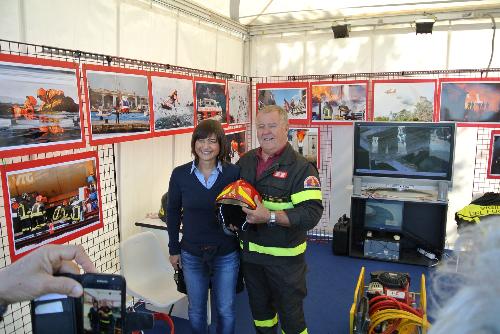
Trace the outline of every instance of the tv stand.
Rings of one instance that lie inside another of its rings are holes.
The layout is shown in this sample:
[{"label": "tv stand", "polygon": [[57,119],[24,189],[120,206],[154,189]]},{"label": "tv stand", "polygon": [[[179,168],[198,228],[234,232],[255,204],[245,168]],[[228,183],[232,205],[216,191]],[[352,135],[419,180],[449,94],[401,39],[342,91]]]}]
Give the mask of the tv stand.
[{"label": "tv stand", "polygon": [[[427,201],[403,199],[382,199],[363,196],[351,196],[351,224],[349,240],[349,255],[355,257],[429,266],[434,264],[440,259],[444,249],[445,231],[447,208],[447,203],[439,201]],[[367,204],[383,206],[385,202],[389,210],[396,203],[402,207],[402,219],[401,224],[381,226],[366,223],[367,219],[366,212]]]}]

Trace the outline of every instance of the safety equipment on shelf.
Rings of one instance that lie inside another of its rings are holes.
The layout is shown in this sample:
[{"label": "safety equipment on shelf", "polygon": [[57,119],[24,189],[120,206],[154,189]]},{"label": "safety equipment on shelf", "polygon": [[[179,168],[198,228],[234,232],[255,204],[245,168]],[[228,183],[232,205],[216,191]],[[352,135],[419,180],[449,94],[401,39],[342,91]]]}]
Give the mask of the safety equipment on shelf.
[{"label": "safety equipment on shelf", "polygon": [[226,186],[216,198],[217,208],[217,214],[218,220],[225,234],[232,236],[237,235],[229,227],[229,225],[233,225],[239,230],[245,230],[247,226],[246,215],[241,208],[244,207],[254,210],[257,206],[255,199],[256,196],[260,201],[262,200],[260,195],[252,185],[244,180],[240,179]]}]

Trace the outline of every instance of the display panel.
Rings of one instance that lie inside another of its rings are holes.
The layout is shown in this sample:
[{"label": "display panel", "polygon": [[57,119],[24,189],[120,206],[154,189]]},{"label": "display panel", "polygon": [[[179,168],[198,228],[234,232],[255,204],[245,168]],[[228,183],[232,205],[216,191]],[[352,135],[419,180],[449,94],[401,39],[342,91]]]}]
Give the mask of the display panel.
[{"label": "display panel", "polygon": [[[467,125],[474,125],[474,123],[480,123],[476,125],[497,127],[500,120],[500,78],[469,79],[463,78],[447,78],[440,80],[440,98],[439,102],[440,118],[441,121],[453,121],[470,123]],[[493,124],[486,125],[488,122]]]},{"label": "display panel", "polygon": [[354,175],[365,176],[378,176],[421,179],[442,180],[447,180],[451,181],[454,149],[455,127],[453,123],[356,123],[354,134]]},{"label": "display panel", "polygon": [[194,105],[193,82],[192,77],[156,72],[152,72],[150,76],[151,86],[151,90],[150,103],[154,119],[154,133],[159,136],[163,135],[190,132],[194,127]]},{"label": "display panel", "polygon": [[320,150],[319,129],[316,127],[305,128],[301,128],[291,127],[288,131],[288,142],[292,145],[293,149],[303,156],[309,161],[315,165],[319,170],[320,166],[320,162],[319,155]]},{"label": "display panel", "polygon": [[382,200],[367,199],[365,208],[364,227],[367,229],[371,229],[391,231],[400,231],[402,226],[403,212],[403,202],[386,201]]},{"label": "display panel", "polygon": [[146,71],[84,64],[83,67],[86,97],[88,127],[90,131],[90,144],[95,145],[107,144],[148,138],[152,137],[152,121],[150,117],[149,98],[149,85]]},{"label": "display panel", "polygon": [[2,166],[2,180],[5,212],[11,259],[15,260],[42,245],[49,243],[63,243],[95,230],[103,226],[97,153],[93,151],[84,153],[64,156],[58,158],[44,159]]},{"label": "display panel", "polygon": [[259,84],[256,85],[257,93],[257,99],[256,103],[257,107],[257,113],[264,107],[268,105],[276,105],[282,107],[287,112],[289,124],[308,124],[308,118],[307,105],[308,84],[301,82],[283,82],[281,83]]},{"label": "display panel", "polygon": [[372,114],[370,120],[378,121],[401,122],[419,121],[420,122],[431,122],[436,119],[435,110],[436,80],[407,79],[409,80],[374,80],[372,83]]},{"label": "display panel", "polygon": [[318,124],[343,124],[347,121],[360,120],[365,120],[366,115],[367,97],[367,81],[348,81],[344,82],[321,82],[311,83],[311,122]]},{"label": "display panel", "polygon": [[488,163],[488,172],[487,174],[488,178],[493,178],[495,179],[500,178],[500,130],[494,130],[491,134],[490,147]]},{"label": "display panel", "polygon": [[76,148],[85,147],[82,122],[78,65],[74,63],[20,56],[0,55],[0,157],[23,155]]},{"label": "display panel", "polygon": [[121,290],[117,290],[93,288],[85,288],[83,294],[83,334],[90,334],[100,333],[119,334],[123,332],[120,329],[123,323],[122,314],[122,300],[123,298]]},{"label": "display panel", "polygon": [[244,124],[250,121],[249,117],[250,105],[250,85],[246,83],[240,82],[229,81],[228,84],[229,106],[229,124]]},{"label": "display panel", "polygon": [[204,78],[195,78],[195,92],[196,100],[195,98],[196,108],[196,122],[198,123],[203,120],[208,119],[213,119],[219,121],[222,125],[227,125],[227,103],[226,84],[225,80]]}]

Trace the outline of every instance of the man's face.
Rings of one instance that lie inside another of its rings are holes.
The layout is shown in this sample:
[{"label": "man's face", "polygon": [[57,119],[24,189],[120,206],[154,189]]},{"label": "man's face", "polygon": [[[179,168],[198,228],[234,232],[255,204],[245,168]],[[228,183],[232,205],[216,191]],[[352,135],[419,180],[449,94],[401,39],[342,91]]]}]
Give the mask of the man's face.
[{"label": "man's face", "polygon": [[273,111],[271,112],[262,112],[258,113],[256,118],[257,134],[258,140],[263,152],[268,155],[274,154],[284,147],[288,139],[287,135],[288,129],[288,124],[285,124],[279,115],[279,111]]}]

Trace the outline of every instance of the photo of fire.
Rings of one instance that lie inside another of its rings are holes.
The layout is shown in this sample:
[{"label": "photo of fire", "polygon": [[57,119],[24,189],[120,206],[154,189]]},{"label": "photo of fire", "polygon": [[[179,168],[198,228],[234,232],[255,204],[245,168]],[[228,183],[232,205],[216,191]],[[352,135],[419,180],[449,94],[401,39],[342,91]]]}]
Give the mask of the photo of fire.
[{"label": "photo of fire", "polygon": [[231,163],[235,163],[244,155],[247,150],[246,139],[246,130],[244,129],[242,130],[236,130],[233,132],[226,134],[226,138],[229,146],[229,154]]},{"label": "photo of fire", "polygon": [[288,141],[297,152],[319,168],[319,151],[319,129],[316,127],[312,127],[310,128],[289,128],[288,133]]},{"label": "photo of fire", "polygon": [[[20,63],[4,62],[0,56],[0,154],[5,157],[6,151],[30,148],[52,146],[56,144],[83,143],[78,88],[78,80],[75,68],[71,68],[73,64],[60,62],[69,68]],[[51,63],[46,61],[51,64],[59,64],[59,62]],[[48,147],[45,151],[52,150]]]},{"label": "photo of fire", "polygon": [[325,121],[330,122],[341,121],[364,120],[366,111],[367,89],[367,84],[353,84],[343,83],[341,84],[311,84],[311,91],[312,98],[311,111],[312,112],[311,119],[313,122],[318,121]]},{"label": "photo of fire", "polygon": [[100,189],[97,174],[97,155],[93,152],[61,157],[8,165],[2,176],[7,225],[11,248],[11,258],[15,259],[44,244],[54,242],[61,243],[75,238],[103,226],[100,207]]},{"label": "photo of fire", "polygon": [[447,82],[443,80],[441,83],[440,98],[440,121],[447,121],[470,122],[500,122],[500,80],[494,81],[473,81],[475,82],[453,81]]}]

